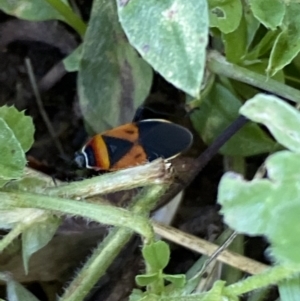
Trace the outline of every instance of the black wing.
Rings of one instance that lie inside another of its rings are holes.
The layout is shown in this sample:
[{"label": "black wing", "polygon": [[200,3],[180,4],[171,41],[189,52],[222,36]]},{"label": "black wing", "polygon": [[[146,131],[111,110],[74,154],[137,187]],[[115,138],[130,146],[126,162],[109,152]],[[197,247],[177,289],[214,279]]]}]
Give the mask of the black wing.
[{"label": "black wing", "polygon": [[153,160],[160,157],[167,159],[172,157],[186,150],[191,146],[193,139],[192,133],[187,129],[179,125],[163,120],[148,119],[137,123],[139,130],[139,143],[144,149],[147,155],[149,162]]}]

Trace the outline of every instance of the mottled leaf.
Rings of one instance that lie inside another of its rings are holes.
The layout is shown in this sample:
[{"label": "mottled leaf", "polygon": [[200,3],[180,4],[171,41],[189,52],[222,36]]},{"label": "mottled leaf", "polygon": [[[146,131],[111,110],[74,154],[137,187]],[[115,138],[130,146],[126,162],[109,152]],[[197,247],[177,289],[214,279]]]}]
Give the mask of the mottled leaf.
[{"label": "mottled leaf", "polygon": [[124,30],[130,42],[147,62],[168,81],[178,88],[195,97],[199,96],[205,64],[205,58],[208,35],[208,12],[206,0],[170,0],[158,1],[154,0],[142,1],[144,0],[131,1],[117,0],[120,20]]},{"label": "mottled leaf", "polygon": [[133,48],[129,44],[120,26],[114,1],[106,0],[95,0],[93,4],[92,12],[87,31],[85,37],[79,70],[78,81],[80,101],[80,105],[86,122],[91,129],[95,132],[100,132],[110,127],[113,127],[131,121],[134,115],[135,110],[145,99],[149,92],[152,81],[152,71],[149,65],[141,59]]}]

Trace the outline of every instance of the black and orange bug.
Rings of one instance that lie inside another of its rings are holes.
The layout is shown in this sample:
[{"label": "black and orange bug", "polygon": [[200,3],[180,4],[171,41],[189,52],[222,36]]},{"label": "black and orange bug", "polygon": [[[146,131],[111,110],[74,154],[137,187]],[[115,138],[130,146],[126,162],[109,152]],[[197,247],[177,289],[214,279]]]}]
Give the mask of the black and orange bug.
[{"label": "black and orange bug", "polygon": [[190,147],[192,143],[193,139],[192,133],[186,128],[163,119],[147,119],[141,121],[126,124],[96,135],[89,140],[76,155],[75,161],[80,168],[84,167],[100,171],[109,171],[127,168],[149,162],[161,157],[167,160],[175,157]]}]

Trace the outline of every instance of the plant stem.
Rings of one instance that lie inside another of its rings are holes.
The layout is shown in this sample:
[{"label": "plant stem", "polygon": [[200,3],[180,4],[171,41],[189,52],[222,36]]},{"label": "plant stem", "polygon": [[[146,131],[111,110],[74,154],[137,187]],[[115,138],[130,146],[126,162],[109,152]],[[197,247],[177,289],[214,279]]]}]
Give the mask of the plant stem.
[{"label": "plant stem", "polygon": [[214,51],[211,51],[208,53],[207,66],[210,71],[219,75],[225,76],[238,81],[243,82],[255,87],[259,88],[277,95],[297,103],[300,102],[300,91],[277,81],[260,74],[254,72],[242,67],[230,63],[222,56],[218,52]]},{"label": "plant stem", "polygon": [[[123,247],[129,240],[133,233],[131,230],[123,228],[114,228],[109,234],[98,246],[79,273],[66,290],[60,301],[79,301],[83,300],[91,289],[96,283],[100,277],[104,275],[107,269],[119,253]],[[147,217],[150,211],[155,205],[160,196],[166,191],[168,185],[157,185],[144,189],[144,191],[136,197],[131,206],[131,213]]]},{"label": "plant stem", "polygon": [[63,296],[58,300],[63,301],[82,301],[90,291],[100,278],[100,277],[104,275],[107,269],[131,237],[133,233],[131,230],[124,228],[114,228],[104,240],[98,246],[79,273],[66,290]]},{"label": "plant stem", "polygon": [[299,270],[297,270],[281,266],[276,266],[260,274],[255,275],[251,276],[244,280],[228,286],[224,290],[224,294],[230,296],[238,296],[251,291],[257,289],[270,285],[278,283],[281,280],[288,278],[290,278],[296,274],[299,274]]},{"label": "plant stem", "polygon": [[17,192],[0,192],[0,198],[1,200],[0,209],[27,208],[34,208],[53,211],[62,214],[80,216],[105,224],[129,228],[134,231],[142,235],[146,240],[148,242],[153,240],[153,230],[147,218],[143,217],[124,209],[106,205],[98,204],[94,204],[71,200],[34,194]]},{"label": "plant stem", "polygon": [[81,181],[78,181],[52,188],[47,189],[42,193],[54,196],[60,196],[68,198],[85,198],[100,194],[105,194],[122,190],[129,189],[156,184],[162,184],[168,180],[170,175],[166,169],[166,166],[162,158],[147,164],[138,166],[106,174]]},{"label": "plant stem", "polygon": [[[212,243],[189,234],[181,231],[172,227],[160,224],[156,222],[152,222],[154,229],[155,233],[161,236],[165,239],[185,247],[196,252],[209,256],[217,250],[219,246]],[[262,273],[263,271],[268,269],[268,266],[243,256],[225,250],[219,255],[218,259],[219,261],[240,269],[248,273],[255,274]]]},{"label": "plant stem", "polygon": [[63,20],[73,28],[77,31],[78,34],[83,38],[87,27],[86,25],[80,17],[74,13],[72,9],[70,7],[60,0],[44,0],[47,2],[63,16]]}]

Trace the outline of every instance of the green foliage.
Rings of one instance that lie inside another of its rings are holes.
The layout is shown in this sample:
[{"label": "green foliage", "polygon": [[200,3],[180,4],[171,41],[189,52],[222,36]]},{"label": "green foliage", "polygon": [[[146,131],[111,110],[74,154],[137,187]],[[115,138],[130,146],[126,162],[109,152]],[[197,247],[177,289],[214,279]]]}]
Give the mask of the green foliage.
[{"label": "green foliage", "polygon": [[[211,90],[210,93],[203,102],[200,110],[195,110],[191,116],[194,126],[204,141],[209,144],[228,126],[237,118],[241,104],[238,98],[229,90],[219,84],[215,84]],[[262,153],[269,152],[275,149],[275,144],[256,124],[248,124],[243,128],[221,148],[221,152],[226,155],[249,156]]]},{"label": "green foliage", "polygon": [[[244,16],[242,16],[242,17],[237,28],[233,31],[228,33],[222,33],[222,39],[224,44],[226,56],[229,62],[238,63],[240,62],[242,57],[246,54],[247,46],[247,24]],[[237,45],[235,42],[238,38],[239,42]]]},{"label": "green foliage", "polygon": [[[31,179],[30,184],[27,179],[22,178],[24,169],[26,164],[25,152],[28,151],[33,143],[34,128],[32,119],[24,114],[24,112],[20,112],[14,107],[4,106],[0,108],[0,124],[1,154],[0,159],[1,163],[1,183],[6,184],[6,189],[29,190],[31,186],[35,189],[45,183],[39,179]],[[23,242],[23,260],[26,273],[28,272],[28,262],[31,255],[48,243],[53,236],[59,224],[59,220],[51,215],[47,214],[43,211],[30,208],[22,209],[12,209],[6,208],[9,210],[1,210],[0,219],[0,225],[2,229],[9,229],[18,227],[23,234],[22,238]],[[12,289],[16,295],[20,289],[12,282]],[[21,179],[8,184],[8,180],[16,180]],[[21,292],[25,288],[20,288]],[[10,297],[12,301],[14,297]]]},{"label": "green foliage", "polygon": [[[12,229],[0,242],[1,252],[17,237],[22,234],[24,268],[27,273],[30,256],[49,242],[59,225],[59,220],[47,211],[52,211],[70,215],[78,215],[104,223],[120,226],[124,237],[133,230],[144,236],[145,245],[142,250],[146,267],[145,274],[136,276],[136,283],[147,288],[144,292],[135,289],[129,300],[160,300],[177,301],[198,300],[205,301],[226,299],[237,300],[238,296],[261,286],[276,283],[289,276],[289,282],[281,282],[279,287],[282,300],[299,294],[292,276],[300,270],[300,256],[299,222],[300,208],[299,201],[300,119],[298,111],[272,95],[257,94],[260,89],[299,103],[300,92],[284,84],[288,80],[298,87],[299,62],[300,6],[299,1],[261,0],[242,1],[238,0],[168,0],[164,1],[124,0],[109,1],[94,0],[92,11],[88,26],[73,12],[67,2],[62,0],[10,1],[0,0],[0,9],[9,14],[24,19],[36,21],[54,19],[64,21],[75,29],[82,38],[82,43],[64,62],[67,71],[79,71],[78,78],[79,100],[86,125],[95,132],[130,121],[136,109],[148,96],[152,83],[153,69],[187,95],[187,105],[200,107],[190,115],[195,129],[208,145],[241,114],[255,122],[263,124],[273,136],[255,124],[250,122],[222,147],[220,151],[223,155],[245,157],[276,151],[285,147],[289,149],[271,155],[266,161],[267,178],[246,181],[239,175],[230,172],[223,176],[219,188],[218,201],[222,206],[222,213],[227,224],[238,231],[252,235],[265,235],[271,243],[269,253],[277,264],[293,266],[291,270],[287,269],[280,272],[274,268],[270,273],[259,275],[247,280],[225,287],[224,282],[216,282],[211,290],[197,294],[186,294],[186,275],[170,275],[163,272],[170,259],[170,250],[166,243],[160,241],[153,243],[153,232],[145,216],[147,212],[132,213],[128,210],[64,199],[68,195],[62,187],[59,194],[48,191],[43,180],[36,178],[24,178],[23,173],[26,163],[25,153],[33,143],[33,126],[31,120],[13,107],[0,107],[0,194],[1,198],[0,227],[6,229]],[[8,282],[8,300],[37,301],[35,297],[10,278]],[[117,230],[107,244],[100,247],[106,250],[98,255],[105,264],[121,249],[120,234]],[[213,56],[206,57],[208,36],[210,31],[210,48],[224,55],[216,67]],[[75,280],[77,293],[85,292]],[[61,300],[76,300],[66,296]],[[207,58],[207,77],[204,71]],[[93,261],[86,266],[93,268]]]},{"label": "green foliage", "polygon": [[[261,57],[266,54],[270,51],[275,40],[279,34],[280,32],[279,30],[276,30],[272,31],[268,31],[265,35],[261,37],[261,39],[246,55],[246,59],[250,60],[251,61],[256,59],[257,58]],[[264,71],[264,73],[266,69],[265,67]]]},{"label": "green foliage", "polygon": [[222,33],[227,34],[235,31],[238,27],[242,17],[243,11],[242,4],[240,0],[230,0],[226,1],[220,0],[212,0],[208,2],[209,4],[209,9],[210,27],[217,27]]},{"label": "green foliage", "polygon": [[157,273],[152,273],[154,274],[140,275],[136,276],[135,280],[138,285],[141,286],[147,286],[159,280],[159,277]]},{"label": "green foliage", "polygon": [[143,248],[142,253],[145,260],[149,265],[151,265],[152,269],[159,270],[161,270],[165,268],[169,261],[170,257],[170,251],[169,247],[166,243],[162,241],[158,241]]},{"label": "green foliage", "polygon": [[[95,0],[93,7],[91,17],[83,46],[81,59],[79,67],[78,84],[81,108],[86,121],[89,126],[95,133],[104,131],[108,126],[112,127],[132,121],[136,108],[144,101],[150,90],[152,79],[152,71],[149,65],[139,57],[137,53],[127,41],[118,21],[118,17],[116,7],[113,1],[109,1]],[[98,116],[102,116],[100,120]]]},{"label": "green foliage", "polygon": [[[95,215],[86,218],[96,219],[100,218],[100,222],[117,224],[131,228],[141,227],[137,232],[144,233],[146,240],[151,241],[154,235],[147,219],[125,210],[105,205],[99,210],[98,205],[85,203],[77,201],[77,210],[75,201],[69,201],[68,205],[63,205],[64,199],[47,197],[44,200],[45,194],[53,194],[51,190],[47,192],[47,183],[43,177],[28,176],[23,174],[26,163],[25,153],[30,147],[33,141],[34,130],[31,118],[25,116],[23,112],[18,112],[14,107],[1,107],[0,111],[1,155],[1,171],[5,187],[0,190],[0,229],[12,229],[0,241],[0,252],[11,245],[16,238],[22,235],[22,254],[25,272],[29,273],[29,261],[31,256],[49,243],[55,233],[60,223],[60,219],[51,212],[64,212],[64,207],[68,215],[89,214]],[[7,282],[7,290],[8,300],[20,300],[37,301],[37,298],[7,275],[0,273],[0,279]],[[165,243],[159,243],[145,252],[152,258],[152,262],[155,262],[155,253],[158,257],[157,268],[166,265],[169,258],[169,250]],[[143,199],[153,202],[158,198],[155,194],[150,198],[143,194]],[[147,203],[146,207],[149,211],[151,206]],[[132,174],[129,181],[132,186]],[[174,283],[181,282],[175,278]],[[159,190],[164,191],[163,185]],[[160,255],[164,259],[160,262]],[[117,255],[113,253],[112,258]],[[8,183],[12,179],[16,180]],[[168,276],[172,282],[172,277]],[[64,191],[60,192],[65,195]],[[91,205],[93,208],[88,209]],[[129,236],[125,242],[131,237]]]},{"label": "green foliage", "polygon": [[7,281],[7,295],[8,301],[39,301],[35,296],[22,286],[22,285],[15,281],[11,279]]},{"label": "green foliage", "polygon": [[63,60],[64,65],[66,70],[69,72],[74,72],[79,70],[79,63],[82,55],[83,45],[84,44],[81,44],[68,56]]},{"label": "green foliage", "polygon": [[282,151],[269,156],[265,163],[268,179],[255,179],[251,181],[244,181],[242,177],[232,173],[228,173],[223,176],[219,186],[218,201],[222,206],[222,210],[226,223],[238,231],[250,235],[266,235],[271,243],[269,252],[278,263],[300,266],[300,258],[299,254],[300,242],[298,230],[300,226],[299,222],[300,206],[299,202],[300,194],[300,189],[298,184],[300,180],[299,164],[300,156],[300,140],[299,131],[300,113],[289,105],[274,96],[260,94],[247,102],[240,110],[242,114],[255,121],[263,123],[270,131],[277,141],[292,151]]},{"label": "green foliage", "polygon": [[250,6],[255,17],[266,27],[272,29],[270,30],[274,30],[278,27],[276,26],[281,26],[285,13],[285,4],[280,0],[267,0],[263,1],[257,0],[251,0],[250,2]]},{"label": "green foliage", "polygon": [[186,283],[186,276],[183,274],[170,275],[164,274],[163,276],[165,280],[173,284],[175,288],[183,288]]},{"label": "green foliage", "polygon": [[60,224],[60,219],[50,214],[45,213],[40,217],[36,219],[31,218],[30,223],[31,224],[27,224],[25,229],[22,233],[22,252],[23,262],[26,275],[29,270],[28,266],[30,257],[33,254],[48,244],[48,243],[53,237],[57,229]]},{"label": "green foliage", "polygon": [[266,126],[278,142],[287,148],[298,153],[300,149],[300,135],[299,131],[300,125],[300,115],[298,111],[293,107],[274,96],[270,96],[262,94],[258,94],[250,100],[240,109],[240,113],[252,120],[263,124]]},{"label": "green foliage", "polygon": [[33,21],[39,21],[55,19],[60,20],[65,22],[75,29],[82,37],[86,29],[85,25],[81,19],[73,12],[69,5],[67,0],[13,0],[15,1],[0,0],[0,9],[9,14],[18,17],[18,18]]},{"label": "green foliage", "polygon": [[142,1],[130,1],[124,5],[124,1],[118,0],[118,10],[121,23],[130,43],[134,46],[145,60],[168,81],[180,89],[194,97],[199,97],[205,62],[205,51],[207,43],[208,23],[207,5],[206,0],[192,0],[188,1],[182,0],[177,1],[169,0],[157,2],[156,0]]},{"label": "green foliage", "polygon": [[[216,281],[213,286],[211,290],[201,298],[199,298],[199,300],[204,301],[218,300],[222,300],[223,299],[222,294],[223,296],[223,291],[225,284],[223,281]],[[229,298],[227,296],[226,299],[231,300],[236,300],[233,298],[235,297],[227,299]]]},{"label": "green foliage", "polygon": [[277,37],[273,46],[270,57],[269,62],[268,70],[267,71],[270,76],[272,76],[292,61],[300,51],[300,43],[298,37],[300,33],[300,23],[299,19],[300,7],[299,3],[292,3],[288,5],[287,4],[283,23],[280,34]]},{"label": "green foliage", "polygon": [[[63,20],[64,22],[65,18],[52,6],[47,1],[41,0],[34,0],[36,1],[28,0],[13,0],[15,1],[0,0],[0,8],[6,13],[17,17],[23,19],[34,21],[38,21],[56,19]],[[65,0],[60,0],[66,4],[69,3]]]},{"label": "green foliage", "polygon": [[[143,257],[147,266],[149,267],[149,272],[143,275],[136,276],[136,283],[141,286],[153,286],[152,291],[155,290],[155,286],[159,288],[159,293],[163,293],[165,289],[163,289],[165,281],[167,281],[173,284],[174,289],[178,288],[182,288],[186,283],[186,279],[185,275],[172,275],[164,274],[163,270],[167,265],[169,261],[170,257],[170,250],[169,245],[162,241],[158,241],[144,247],[142,250]],[[142,295],[150,297],[149,295],[146,291],[146,293]],[[138,290],[135,294],[140,295]]]},{"label": "green foliage", "polygon": [[14,107],[4,106],[0,108],[0,116],[7,124],[12,131],[19,142],[24,152],[28,151],[32,145],[34,141],[34,127],[31,117],[25,116],[24,112],[20,112]]},{"label": "green foliage", "polygon": [[3,106],[5,107],[0,108],[0,154],[1,152],[0,161],[0,186],[2,186],[10,180],[14,179],[18,179],[22,176],[24,168],[26,164],[25,152],[29,149],[33,142],[33,138],[34,130],[31,118],[25,116],[23,112],[19,112],[13,107]]},{"label": "green foliage", "polygon": [[130,296],[129,301],[137,301],[142,299],[144,295],[142,291],[138,289],[134,289],[132,292],[132,294]]},{"label": "green foliage", "polygon": [[300,276],[298,276],[291,279],[287,279],[280,282],[278,286],[279,292],[280,297],[282,301],[297,301],[299,297],[300,293]]},{"label": "green foliage", "polygon": [[8,180],[20,178],[23,172],[26,162],[25,155],[23,151],[19,142],[14,135],[13,132],[5,122],[3,119],[0,119],[0,129],[1,133],[0,140],[0,154],[1,152],[0,161],[0,181],[2,182],[2,186]]}]

